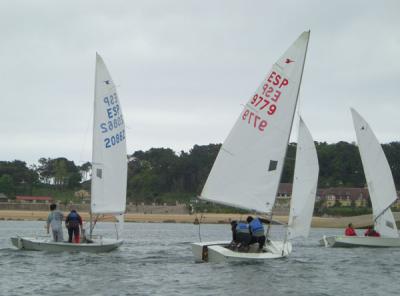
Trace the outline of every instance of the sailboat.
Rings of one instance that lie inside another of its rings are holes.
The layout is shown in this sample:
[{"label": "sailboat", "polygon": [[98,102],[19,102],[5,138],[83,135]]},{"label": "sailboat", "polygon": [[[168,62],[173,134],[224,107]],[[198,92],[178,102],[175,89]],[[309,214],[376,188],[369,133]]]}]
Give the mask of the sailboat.
[{"label": "sailboat", "polygon": [[[49,251],[73,251],[96,252],[107,252],[118,248],[123,242],[120,236],[124,219],[126,204],[127,166],[127,159],[125,133],[125,127],[121,107],[114,83],[100,55],[96,54],[96,64],[93,133],[92,158],[91,201],[91,216],[88,242],[79,243],[55,242],[49,237],[25,237],[17,236],[11,238],[12,244],[20,249],[28,250]],[[105,238],[101,236],[94,236],[92,232],[96,223],[95,223],[99,215],[114,215],[118,224],[116,228],[116,238]]]},{"label": "sailboat", "polygon": [[300,117],[298,140],[297,146],[293,186],[290,209],[287,232],[288,239],[293,239],[299,237],[307,238],[310,230],[314,207],[316,195],[318,179],[319,169],[318,159],[315,145],[312,137],[302,118]]},{"label": "sailboat", "polygon": [[[310,32],[303,32],[292,45],[274,65],[255,93],[246,104],[220,150],[202,191],[200,198],[204,200],[248,210],[264,215],[271,214],[274,205],[282,171],[297,102],[308,44]],[[289,241],[274,241],[269,238],[262,252],[238,252],[228,248],[230,242],[226,241],[192,243],[192,251],[196,261],[211,261],[262,260],[286,257],[291,251],[292,247]]]},{"label": "sailboat", "polygon": [[381,234],[381,237],[359,236],[324,236],[320,241],[320,245],[334,247],[400,247],[400,240],[399,235],[394,217],[390,207],[396,201],[397,196],[392,174],[388,163],[382,148],[369,125],[356,110],[351,109],[352,116],[363,167],[367,182],[373,209],[373,222],[375,230]]}]

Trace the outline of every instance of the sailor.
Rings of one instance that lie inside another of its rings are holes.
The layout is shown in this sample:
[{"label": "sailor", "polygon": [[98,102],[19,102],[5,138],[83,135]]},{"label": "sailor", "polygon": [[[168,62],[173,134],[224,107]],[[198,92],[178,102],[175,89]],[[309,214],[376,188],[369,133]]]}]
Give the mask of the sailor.
[{"label": "sailor", "polygon": [[349,223],[347,228],[345,230],[345,236],[357,236],[357,234],[353,227],[352,223]]},{"label": "sailor", "polygon": [[259,250],[262,250],[266,240],[266,237],[264,232],[264,228],[262,224],[262,222],[269,224],[271,222],[270,221],[266,219],[256,218],[251,217],[253,216],[248,216],[246,220],[249,224],[249,228],[251,235],[251,239],[250,244],[257,243],[259,244]]},{"label": "sailor", "polygon": [[80,229],[82,229],[82,220],[81,216],[77,213],[75,209],[72,209],[70,213],[68,215],[65,222],[68,230],[69,240],[68,240],[71,244],[72,242],[72,237],[74,237],[74,242],[79,244],[80,240]]},{"label": "sailor", "polygon": [[376,231],[373,227],[369,226],[365,232],[364,234],[365,236],[380,237],[380,233]]},{"label": "sailor", "polygon": [[231,245],[235,245],[237,244],[237,240],[236,231],[237,222],[238,221],[234,220],[229,224],[231,224],[232,238],[232,240]]},{"label": "sailor", "polygon": [[64,217],[61,211],[57,210],[57,205],[55,204],[51,204],[50,207],[50,212],[47,219],[47,232],[49,235],[49,230],[51,225],[53,240],[56,242],[62,242],[63,240],[62,222],[64,218]]},{"label": "sailor", "polygon": [[238,244],[238,248],[241,249],[247,249],[249,244],[250,244],[251,238],[250,229],[249,231],[249,226],[246,222],[242,221],[238,221],[235,229],[236,237],[236,241]]}]

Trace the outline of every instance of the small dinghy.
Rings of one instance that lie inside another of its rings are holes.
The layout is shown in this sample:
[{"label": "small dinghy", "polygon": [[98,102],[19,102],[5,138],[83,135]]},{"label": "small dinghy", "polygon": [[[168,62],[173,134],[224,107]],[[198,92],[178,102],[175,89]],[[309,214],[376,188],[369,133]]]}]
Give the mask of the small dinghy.
[{"label": "small dinghy", "polygon": [[25,237],[21,237],[17,236],[11,238],[12,244],[19,249],[24,250],[58,252],[66,251],[71,252],[89,252],[93,253],[104,252],[108,252],[113,250],[119,247],[123,242],[123,240],[119,240],[102,238],[97,239],[93,238],[91,243],[79,243],[79,244],[64,242],[54,242],[51,238],[47,237],[31,237],[33,238]]},{"label": "small dinghy", "polygon": [[[271,215],[281,177],[284,161],[297,103],[309,38],[309,32],[304,32],[274,65],[252,98],[248,101],[227,138],[224,142],[215,161],[202,192],[200,199],[256,212],[262,215]],[[230,247],[230,242],[224,241],[192,243],[192,251],[196,262],[249,261],[260,261],[281,258],[288,256],[292,249],[289,230],[282,241],[272,240],[267,230],[267,240],[263,249],[258,251],[258,243],[256,248],[243,251]],[[296,217],[292,217],[293,230],[295,226]]]},{"label": "small dinghy", "polygon": [[[89,235],[88,239],[80,243],[54,242],[48,237],[25,237],[17,236],[11,238],[12,244],[19,249],[27,250],[46,251],[71,251],[94,252],[106,252],[111,251],[119,247],[123,242],[120,236],[124,220],[124,216],[126,205],[127,165],[127,159],[125,133],[125,127],[121,107],[114,83],[100,55],[96,54],[95,96],[94,101],[94,115],[92,159],[91,204],[91,214]],[[92,232],[97,220],[100,215],[114,215],[118,224],[116,228],[116,239],[104,238],[97,236],[93,236]]]},{"label": "small dinghy", "polygon": [[359,236],[324,236],[319,242],[321,246],[332,247],[400,247],[400,240],[399,235],[394,217],[390,207],[396,201],[397,196],[392,174],[388,163],[382,148],[374,133],[366,121],[353,109],[351,109],[358,145],[371,199],[374,219],[373,222],[375,230],[380,233],[381,237]]}]

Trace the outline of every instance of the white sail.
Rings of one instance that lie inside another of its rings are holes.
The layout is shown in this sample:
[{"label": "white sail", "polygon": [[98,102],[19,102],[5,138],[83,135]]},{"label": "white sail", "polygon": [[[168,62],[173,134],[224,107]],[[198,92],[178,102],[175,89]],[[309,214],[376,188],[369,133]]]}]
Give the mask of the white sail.
[{"label": "white sail", "polygon": [[313,139],[307,127],[300,117],[298,140],[296,154],[294,178],[288,226],[289,238],[302,237],[306,238],[309,233],[315,201],[318,179],[319,168],[317,154]]},{"label": "white sail", "polygon": [[266,213],[270,212],[274,204],[283,166],[285,154],[290,134],[301,81],[310,32],[304,32],[275,64],[258,89],[245,106],[234,126],[221,148],[201,194],[201,198],[219,203]]},{"label": "white sail", "polygon": [[127,169],[127,159],[125,133],[125,127],[120,102],[117,94],[115,85],[101,57],[96,53],[95,97],[94,106],[93,141],[92,164],[91,203],[91,211],[95,214],[124,214],[126,205]]},{"label": "white sail", "polygon": [[397,196],[391,171],[382,148],[372,130],[366,121],[353,109],[351,109],[352,116],[363,167],[367,182],[373,210],[373,214],[375,222],[375,228],[382,236],[389,237],[399,237],[395,221],[389,206],[397,199]]}]

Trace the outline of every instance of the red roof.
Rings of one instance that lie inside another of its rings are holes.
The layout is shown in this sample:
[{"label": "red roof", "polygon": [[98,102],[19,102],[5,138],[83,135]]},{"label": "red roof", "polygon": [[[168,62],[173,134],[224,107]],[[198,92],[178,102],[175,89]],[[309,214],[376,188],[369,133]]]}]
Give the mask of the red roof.
[{"label": "red roof", "polygon": [[16,200],[23,201],[53,201],[53,198],[48,196],[16,196]]}]

